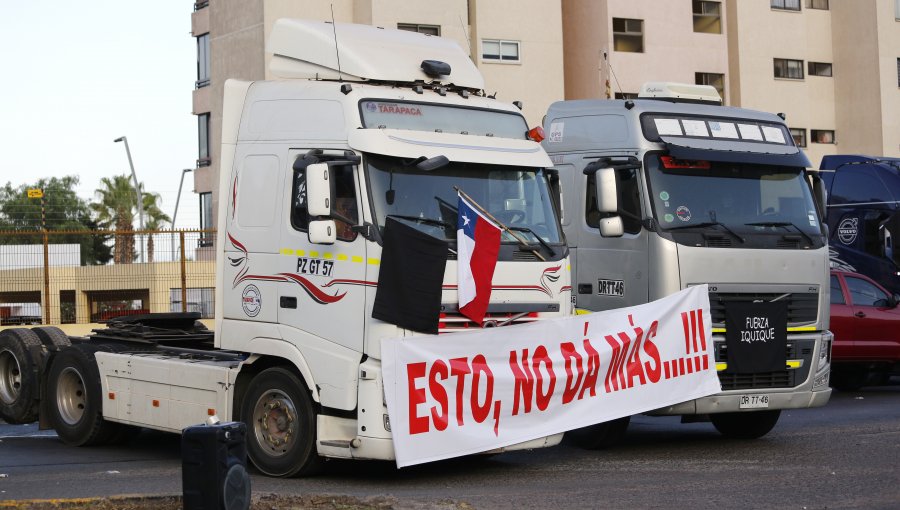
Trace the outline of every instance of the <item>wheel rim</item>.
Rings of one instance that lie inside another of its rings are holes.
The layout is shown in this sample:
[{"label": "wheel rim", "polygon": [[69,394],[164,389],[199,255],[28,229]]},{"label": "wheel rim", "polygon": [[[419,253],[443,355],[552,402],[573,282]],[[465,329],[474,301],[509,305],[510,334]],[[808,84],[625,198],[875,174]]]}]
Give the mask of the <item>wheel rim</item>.
[{"label": "wheel rim", "polygon": [[4,349],[0,354],[0,399],[5,404],[13,404],[18,399],[21,388],[21,369],[18,361],[11,351]]},{"label": "wheel rim", "polygon": [[67,425],[75,425],[83,418],[87,401],[84,381],[82,376],[75,368],[67,367],[60,374],[57,386],[57,408],[62,419]]},{"label": "wheel rim", "polygon": [[293,448],[296,439],[297,415],[296,408],[291,398],[284,391],[272,389],[263,393],[257,401],[253,410],[253,427],[256,441],[267,455],[274,457],[281,457],[287,454]]}]

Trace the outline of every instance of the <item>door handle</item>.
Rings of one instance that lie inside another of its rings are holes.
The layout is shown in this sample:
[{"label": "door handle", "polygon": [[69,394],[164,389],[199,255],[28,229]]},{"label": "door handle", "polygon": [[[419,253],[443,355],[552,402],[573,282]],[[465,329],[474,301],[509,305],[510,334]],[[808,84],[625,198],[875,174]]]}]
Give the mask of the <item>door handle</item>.
[{"label": "door handle", "polygon": [[865,318],[866,316],[866,314],[864,312],[860,311],[856,313],[855,316],[859,318]]},{"label": "door handle", "polygon": [[282,308],[297,309],[297,297],[292,297],[280,296],[280,307]]}]

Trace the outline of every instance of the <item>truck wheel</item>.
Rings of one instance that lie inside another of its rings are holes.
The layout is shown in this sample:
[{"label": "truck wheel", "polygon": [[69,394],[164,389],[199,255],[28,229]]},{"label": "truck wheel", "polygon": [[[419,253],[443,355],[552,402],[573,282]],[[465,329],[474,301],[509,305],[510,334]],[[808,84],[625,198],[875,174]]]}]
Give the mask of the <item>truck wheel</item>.
[{"label": "truck wheel", "polygon": [[862,388],[868,382],[869,376],[868,372],[865,367],[859,366],[851,366],[847,367],[833,368],[831,373],[830,386],[841,391],[856,391]]},{"label": "truck wheel", "polygon": [[315,474],[323,464],[316,451],[316,417],[311,398],[308,391],[296,375],[288,370],[276,367],[265,370],[254,377],[249,384],[241,405],[241,418],[248,426],[247,443],[248,457],[259,470],[268,476],[285,477]]},{"label": "truck wheel", "polygon": [[94,353],[98,350],[97,346],[81,344],[64,348],[56,355],[49,369],[47,380],[48,387],[47,396],[49,400],[49,422],[64,443],[75,446],[85,446],[105,443],[113,439],[120,430],[119,424],[103,420],[102,413],[101,381]]},{"label": "truck wheel", "polygon": [[723,435],[731,438],[740,439],[755,439],[764,436],[774,428],[780,416],[780,410],[711,414],[710,419],[715,428]]},{"label": "truck wheel", "polygon": [[40,392],[40,372],[41,360],[34,357],[40,357],[41,341],[31,330],[21,328],[4,330],[0,335],[0,418],[10,424],[24,424],[33,422],[38,419]]},{"label": "truck wheel", "polygon": [[37,327],[31,329],[38,337],[45,347],[51,350],[57,351],[64,347],[71,346],[71,340],[63,331],[56,327]]},{"label": "truck wheel", "polygon": [[581,428],[566,432],[565,437],[577,446],[586,449],[606,449],[622,442],[630,421],[630,417],[622,418]]}]

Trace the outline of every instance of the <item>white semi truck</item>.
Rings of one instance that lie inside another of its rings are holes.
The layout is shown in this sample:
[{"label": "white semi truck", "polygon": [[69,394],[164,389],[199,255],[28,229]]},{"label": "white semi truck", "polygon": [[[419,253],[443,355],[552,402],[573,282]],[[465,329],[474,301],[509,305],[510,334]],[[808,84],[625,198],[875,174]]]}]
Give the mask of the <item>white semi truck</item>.
[{"label": "white semi truck", "polygon": [[[458,312],[455,255],[457,189],[461,189],[501,221],[515,219],[516,237],[504,232],[493,280],[493,290],[483,325],[503,326],[572,314],[567,252],[545,169],[552,165],[542,146],[527,137],[527,123],[517,107],[484,96],[482,76],[457,44],[437,37],[367,26],[296,20],[278,20],[269,38],[270,68],[277,81],[226,82],[222,127],[215,329],[209,332],[190,314],[161,314],[118,320],[84,338],[69,338],[53,327],[5,330],[0,335],[0,417],[13,424],[39,419],[42,426],[55,429],[62,440],[77,446],[115,440],[136,426],[177,433],[212,416],[247,423],[248,457],[259,470],[274,477],[313,473],[324,458],[394,459],[394,452],[381,375],[381,339],[420,334],[372,317],[379,279],[386,222],[394,221],[449,244],[440,292],[439,332],[448,334],[480,326]],[[558,444],[559,434],[506,448],[533,448]]]},{"label": "white semi truck", "polygon": [[[545,145],[560,179],[563,226],[570,248],[574,294],[578,309],[600,311],[649,302],[694,285],[708,284],[717,365],[722,393],[662,409],[650,414],[682,416],[685,421],[708,419],[725,435],[754,439],[771,431],[782,410],[822,406],[828,402],[830,358],[828,245],[823,219],[824,203],[815,204],[822,182],[807,173],[808,160],[795,144],[782,118],[773,114],[724,106],[713,87],[649,82],[636,100],[578,100],[553,103],[544,120]],[[598,447],[612,443],[624,432],[628,418],[571,433],[586,445]],[[752,303],[780,303],[786,316],[778,324],[770,311],[745,311]],[[728,329],[726,318],[730,312],[745,314]],[[781,342],[767,341],[777,327]],[[775,359],[764,367],[759,358]]]}]

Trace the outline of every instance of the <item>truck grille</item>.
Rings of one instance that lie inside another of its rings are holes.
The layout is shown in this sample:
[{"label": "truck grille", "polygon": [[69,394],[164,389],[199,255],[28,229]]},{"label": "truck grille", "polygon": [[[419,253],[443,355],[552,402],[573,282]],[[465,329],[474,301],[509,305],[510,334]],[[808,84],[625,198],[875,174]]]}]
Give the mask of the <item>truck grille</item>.
[{"label": "truck grille", "polygon": [[[725,307],[727,303],[762,301],[771,301],[786,293],[731,293],[709,292],[711,319],[714,327],[724,327],[725,321]],[[788,325],[793,326],[812,323],[816,321],[818,314],[818,293],[787,293],[787,296],[779,299],[788,303]]]},{"label": "truck grille", "polygon": [[[786,359],[791,360],[801,360],[802,364],[799,368],[770,372],[764,372],[745,374],[732,373],[729,369],[717,372],[723,391],[734,390],[746,390],[772,388],[790,388],[800,385],[807,379],[812,361],[812,355],[814,348],[815,340],[795,340],[787,342],[786,349]],[[714,343],[716,362],[727,362],[727,346],[724,340],[719,340]]]},{"label": "truck grille", "polygon": [[484,326],[481,326],[460,313],[456,312],[442,312],[439,317],[438,334],[454,333],[477,330],[484,328],[495,327],[502,325],[506,326],[534,322],[540,320],[538,316],[538,312],[516,313],[509,312],[495,313],[486,313],[484,320]]}]

